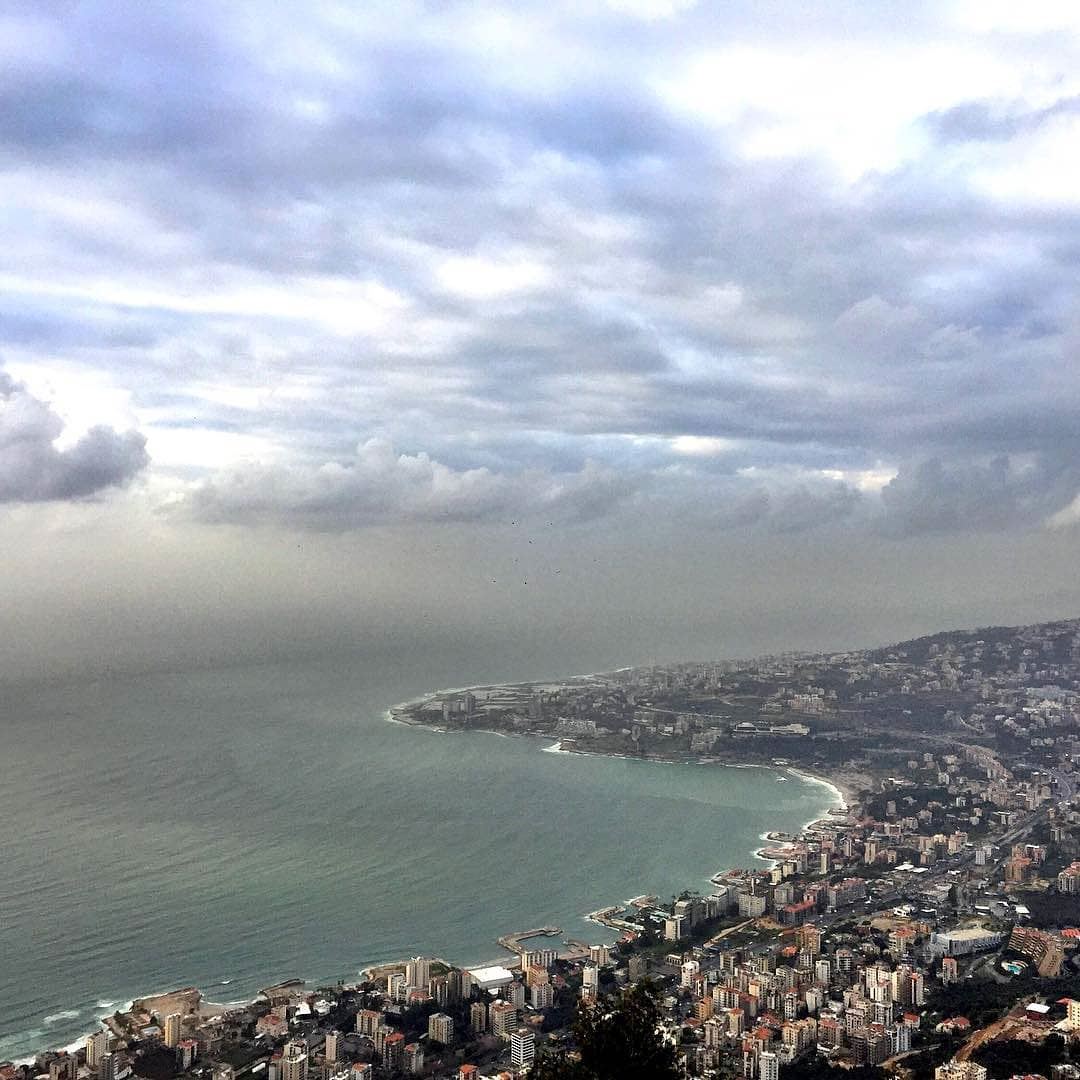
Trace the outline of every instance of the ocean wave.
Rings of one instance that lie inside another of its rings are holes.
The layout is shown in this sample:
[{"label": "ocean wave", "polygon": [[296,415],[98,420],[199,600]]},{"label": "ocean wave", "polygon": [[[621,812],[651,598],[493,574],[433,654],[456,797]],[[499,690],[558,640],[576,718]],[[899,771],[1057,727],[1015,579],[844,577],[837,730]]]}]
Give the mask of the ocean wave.
[{"label": "ocean wave", "polygon": [[71,1010],[63,1010],[56,1013],[45,1016],[41,1021],[44,1025],[49,1026],[65,1020],[77,1019],[81,1014],[81,1010],[73,1009]]}]

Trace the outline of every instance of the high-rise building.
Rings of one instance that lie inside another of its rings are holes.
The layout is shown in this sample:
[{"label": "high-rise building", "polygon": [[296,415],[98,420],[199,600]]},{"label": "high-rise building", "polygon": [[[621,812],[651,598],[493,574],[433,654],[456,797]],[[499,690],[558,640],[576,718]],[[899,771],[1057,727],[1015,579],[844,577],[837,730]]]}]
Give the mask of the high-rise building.
[{"label": "high-rise building", "polygon": [[384,1067],[388,1072],[401,1071],[404,1066],[404,1057],[405,1037],[402,1032],[395,1031],[385,1037],[381,1054]]},{"label": "high-rise building", "polygon": [[335,1064],[340,1060],[341,1052],[340,1040],[341,1036],[339,1032],[335,1031],[330,1031],[325,1035],[324,1056],[325,1062],[329,1065]]},{"label": "high-rise building", "polygon": [[423,1071],[425,1062],[423,1047],[417,1043],[411,1043],[404,1046],[404,1065],[405,1069],[409,1074],[414,1075],[418,1074]]},{"label": "high-rise building", "polygon": [[306,1042],[302,1040],[292,1040],[285,1045],[281,1062],[281,1080],[307,1080],[308,1064],[308,1047]]},{"label": "high-rise building", "polygon": [[599,983],[599,969],[595,964],[587,963],[582,968],[583,987],[594,992],[598,989]]},{"label": "high-rise building", "polygon": [[511,1063],[519,1068],[532,1066],[535,1054],[535,1033],[529,1028],[520,1028],[510,1033],[510,1043]]},{"label": "high-rise building", "polygon": [[166,1047],[175,1048],[179,1043],[182,1036],[181,1031],[182,1016],[177,1012],[166,1017],[164,1021],[163,1028],[164,1043]]},{"label": "high-rise building", "polygon": [[611,963],[610,956],[610,949],[608,945],[603,944],[599,945],[590,945],[590,961],[600,966],[607,966]]},{"label": "high-rise building", "polygon": [[474,1034],[478,1035],[487,1031],[488,1027],[488,1010],[486,1005],[482,1002],[475,1002],[471,1004],[469,1013],[470,1017],[470,1028]]},{"label": "high-rise building", "polygon": [[442,1007],[446,1007],[462,1001],[462,973],[456,969],[452,969],[445,975],[431,977],[429,984],[429,991],[436,1002]]},{"label": "high-rise building", "polygon": [[1023,954],[1033,961],[1039,974],[1044,977],[1055,977],[1059,974],[1064,957],[1062,939],[1055,934],[1015,925],[1009,939],[1009,948]]},{"label": "high-rise building", "polygon": [[767,898],[764,892],[759,893],[751,889],[744,889],[738,893],[738,911],[741,916],[753,918],[760,917],[765,914],[767,905]]},{"label": "high-rise building", "polygon": [[911,1027],[901,1022],[889,1030],[889,1035],[891,1043],[889,1051],[890,1055],[894,1055],[908,1052],[911,1048],[911,1041],[912,1031]]},{"label": "high-rise building", "polygon": [[492,1003],[489,1009],[489,1022],[491,1033],[501,1037],[508,1037],[510,1032],[516,1027],[518,1019],[518,1011],[511,1003],[499,1000]]},{"label": "high-rise building", "polygon": [[428,1017],[428,1038],[448,1046],[453,1044],[454,1038],[454,1028],[453,1019],[450,1015],[443,1013],[434,1013]]},{"label": "high-rise building", "polygon": [[542,949],[540,950],[532,950],[525,953],[522,958],[522,965],[523,969],[534,968],[539,968],[550,969],[555,963],[557,959],[557,951],[553,949]]},{"label": "high-rise building", "polygon": [[383,1015],[379,1010],[363,1009],[356,1014],[356,1032],[363,1035],[373,1038],[379,1028],[383,1023]]},{"label": "high-rise building", "polygon": [[121,1070],[121,1060],[116,1051],[106,1051],[101,1057],[99,1062],[98,1075],[101,1080],[115,1080],[117,1075]]},{"label": "high-rise building", "polygon": [[190,1038],[185,1038],[180,1040],[176,1048],[177,1060],[177,1067],[180,1072],[186,1072],[191,1068],[198,1054],[198,1044],[197,1040]]},{"label": "high-rise building", "polygon": [[758,1055],[758,1074],[759,1080],[779,1080],[779,1060],[776,1052],[764,1051]]},{"label": "high-rise building", "polygon": [[815,924],[807,923],[798,927],[795,933],[795,939],[796,945],[810,955],[815,956],[821,952],[822,932]]},{"label": "high-rise building", "polygon": [[551,1008],[553,1006],[555,997],[555,987],[549,982],[533,984],[529,987],[530,1003],[533,1008],[539,1010]]},{"label": "high-rise building", "polygon": [[523,1009],[525,1005],[525,988],[522,983],[515,981],[503,988],[502,992],[506,999],[512,1003],[519,1011]]},{"label": "high-rise building", "polygon": [[88,1037],[85,1049],[86,1065],[92,1072],[97,1073],[100,1069],[101,1060],[108,1048],[109,1032],[102,1030]]},{"label": "high-rise building", "polygon": [[417,956],[406,964],[405,980],[407,986],[419,989],[428,989],[430,979],[431,961],[427,958]]}]

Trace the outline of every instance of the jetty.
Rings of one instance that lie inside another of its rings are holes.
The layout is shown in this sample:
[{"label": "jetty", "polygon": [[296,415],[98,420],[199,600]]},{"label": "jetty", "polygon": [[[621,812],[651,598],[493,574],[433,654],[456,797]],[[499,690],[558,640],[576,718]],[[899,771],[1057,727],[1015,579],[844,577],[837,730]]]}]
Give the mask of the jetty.
[{"label": "jetty", "polygon": [[497,939],[500,946],[510,951],[521,955],[528,950],[523,943],[531,939],[539,937],[555,937],[562,933],[561,928],[552,926],[544,926],[501,936]]}]

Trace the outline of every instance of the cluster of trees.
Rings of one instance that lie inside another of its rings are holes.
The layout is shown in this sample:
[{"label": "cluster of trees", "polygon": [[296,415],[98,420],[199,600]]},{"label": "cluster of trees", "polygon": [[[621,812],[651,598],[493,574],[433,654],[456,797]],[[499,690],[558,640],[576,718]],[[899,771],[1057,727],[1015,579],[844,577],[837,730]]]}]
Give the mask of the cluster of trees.
[{"label": "cluster of trees", "polygon": [[1052,1067],[1067,1060],[1066,1042],[1060,1035],[1051,1034],[1043,1043],[1033,1043],[1021,1040],[1011,1040],[987,1043],[973,1053],[973,1059],[986,1067],[991,1076],[1023,1076],[1036,1075],[1049,1076]]},{"label": "cluster of trees", "polygon": [[678,1080],[675,1047],[665,1041],[658,1032],[660,1017],[657,987],[645,980],[613,999],[602,999],[594,1004],[580,1006],[571,1030],[580,1060],[544,1056],[536,1062],[529,1074],[530,1080]]}]

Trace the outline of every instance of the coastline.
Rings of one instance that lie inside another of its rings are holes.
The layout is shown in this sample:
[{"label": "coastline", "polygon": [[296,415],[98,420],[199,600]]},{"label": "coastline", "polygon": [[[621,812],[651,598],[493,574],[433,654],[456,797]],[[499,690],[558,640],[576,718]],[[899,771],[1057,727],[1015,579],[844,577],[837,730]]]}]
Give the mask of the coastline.
[{"label": "coastline", "polygon": [[[720,765],[726,768],[757,768],[779,773],[786,771],[804,780],[829,789],[835,801],[846,809],[854,802],[850,784],[843,778],[833,777],[798,766],[732,761],[713,755],[694,757],[652,754],[645,756],[607,753],[601,750],[576,749],[572,739],[556,739],[551,745],[543,747],[541,752],[578,755],[585,757],[606,757],[674,765]],[[394,705],[382,712],[384,722],[405,726],[421,728],[440,734],[488,733],[504,737],[551,738],[550,733],[534,731],[506,732],[488,728],[456,729],[416,720],[405,711],[435,699],[444,693],[501,688],[507,684],[488,684],[451,690],[432,691]],[[61,1049],[70,1053],[82,1048],[90,1036],[117,1010],[123,1012],[130,1010],[133,1000],[160,995],[161,991],[150,991],[120,1004],[109,1002],[111,1008],[95,1018],[98,1026],[75,1038],[62,1047],[44,1045],[34,1054],[13,1059],[16,1064],[33,1064],[38,1056]],[[223,1003],[214,1003],[204,999],[203,1006],[223,1012],[248,1008],[260,999],[257,993],[252,998]],[[358,981],[370,970],[405,964],[405,959],[369,963],[357,969]],[[581,919],[594,922],[599,926],[605,925],[591,917],[611,904],[595,907]],[[775,858],[762,856],[759,849],[750,851],[750,858],[775,863]],[[732,867],[724,867],[712,874],[702,873],[707,882]],[[800,831],[823,819],[824,815],[817,815],[801,827]],[[514,957],[502,957],[497,963],[512,965]],[[582,680],[598,676],[579,676],[566,682]]]},{"label": "coastline", "polygon": [[805,767],[788,765],[783,767],[790,773],[808,782],[819,784],[830,789],[843,809],[849,809],[857,803],[857,794],[847,778],[836,777],[819,771],[814,771]]}]

